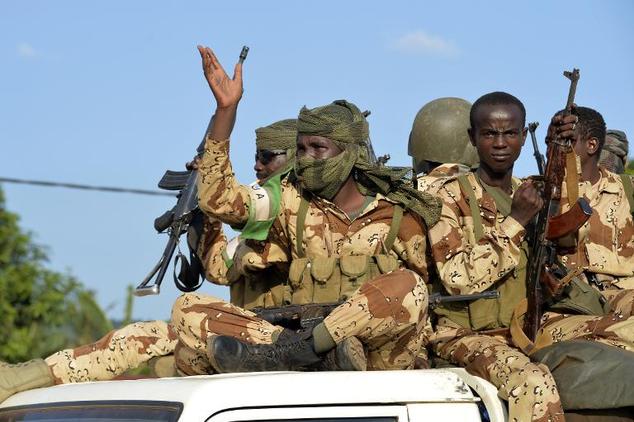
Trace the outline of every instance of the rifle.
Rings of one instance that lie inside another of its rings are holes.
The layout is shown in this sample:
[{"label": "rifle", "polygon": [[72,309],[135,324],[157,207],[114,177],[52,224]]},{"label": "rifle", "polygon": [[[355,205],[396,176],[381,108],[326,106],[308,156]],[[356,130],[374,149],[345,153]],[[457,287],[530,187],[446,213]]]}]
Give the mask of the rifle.
[{"label": "rifle", "polygon": [[[280,325],[286,328],[296,329],[312,327],[318,324],[336,308],[345,302],[334,302],[332,303],[317,303],[267,308],[256,308],[252,310],[261,318],[275,325]],[[487,291],[482,293],[463,295],[456,295],[448,296],[437,293],[430,294],[428,300],[430,310],[444,303],[455,302],[473,301],[480,299],[494,299],[499,297],[498,291]]]},{"label": "rifle", "polygon": [[531,138],[534,151],[534,155],[537,165],[539,175],[542,176],[544,175],[545,161],[543,154],[540,153],[536,138],[536,130],[540,122],[533,122],[528,124],[528,128]]},{"label": "rifle", "polygon": [[[187,232],[193,219],[200,214],[198,207],[197,188],[198,170],[176,171],[167,170],[159,182],[158,187],[165,190],[179,190],[177,202],[174,207],[155,219],[154,226],[158,233],[168,232],[169,238],[167,244],[158,262],[144,279],[136,288],[134,294],[138,296],[155,295],[160,293],[160,287],[172,257],[179,243],[179,239],[182,234]],[[204,272],[200,263],[195,254],[195,246],[190,247],[190,258],[193,264],[190,265],[184,255],[179,251],[174,263],[175,267],[181,261],[181,269],[179,277],[174,271],[174,282],[181,291],[190,292],[200,287],[204,278]],[[204,138],[197,150],[199,156],[203,153],[204,146]],[[157,275],[153,284],[149,284],[156,273]]]},{"label": "rifle", "polygon": [[[574,154],[571,140],[558,138],[547,140],[547,161],[543,177],[544,187],[543,193],[545,204],[536,217],[532,228],[529,232],[529,243],[530,247],[527,268],[527,276],[528,308],[524,323],[524,332],[533,342],[536,337],[542,315],[542,305],[549,299],[558,297],[565,286],[558,281],[566,274],[565,267],[558,262],[555,241],[576,232],[590,217],[592,210],[585,198],[579,198],[566,213],[559,213],[560,207],[561,191],[566,165],[566,154]],[[579,73],[578,68],[564,74],[571,82],[565,112],[570,114],[574,100]]]}]

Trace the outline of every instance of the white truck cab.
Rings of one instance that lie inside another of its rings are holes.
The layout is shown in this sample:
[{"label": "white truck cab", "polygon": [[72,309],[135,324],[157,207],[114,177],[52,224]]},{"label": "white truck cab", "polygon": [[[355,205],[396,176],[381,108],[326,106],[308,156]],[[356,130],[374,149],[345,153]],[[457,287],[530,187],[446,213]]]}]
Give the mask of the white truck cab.
[{"label": "white truck cab", "polygon": [[95,382],[61,385],[18,393],[0,404],[0,421],[141,421],[281,422],[302,420],[308,422],[409,422],[438,420],[447,421],[507,421],[506,407],[497,396],[497,391],[493,385],[460,369],[430,369],[422,370],[360,372],[277,372],[232,374],[171,378]]}]

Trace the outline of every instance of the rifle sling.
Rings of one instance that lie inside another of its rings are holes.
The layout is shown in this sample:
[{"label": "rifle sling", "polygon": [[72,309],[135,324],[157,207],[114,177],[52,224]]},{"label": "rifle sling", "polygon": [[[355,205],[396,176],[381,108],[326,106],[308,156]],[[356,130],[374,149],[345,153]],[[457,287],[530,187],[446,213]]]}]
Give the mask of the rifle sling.
[{"label": "rifle sling", "polygon": [[631,176],[627,174],[620,174],[620,176],[624,189],[625,194],[627,198],[630,208],[630,212],[634,215],[634,188]]},{"label": "rifle sling", "polygon": [[566,176],[565,180],[567,193],[567,201],[570,208],[574,206],[576,202],[579,197],[579,178],[577,162],[577,154],[573,151],[567,152],[565,157],[566,163]]}]

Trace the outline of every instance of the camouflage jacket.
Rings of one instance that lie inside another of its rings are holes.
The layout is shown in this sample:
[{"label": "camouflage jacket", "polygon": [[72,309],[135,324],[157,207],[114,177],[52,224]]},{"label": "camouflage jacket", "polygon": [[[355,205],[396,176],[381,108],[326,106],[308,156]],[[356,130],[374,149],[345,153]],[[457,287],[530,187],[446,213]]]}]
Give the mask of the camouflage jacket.
[{"label": "camouflage jacket", "polygon": [[[588,271],[596,274],[599,280],[607,283],[614,282],[624,288],[634,288],[634,224],[629,202],[626,196],[621,178],[617,175],[605,169],[601,169],[601,179],[593,185],[589,182],[580,182],[579,187],[579,195],[585,197],[593,209],[593,213],[588,222],[582,226],[577,235],[578,246],[573,253],[565,254],[559,257],[568,269],[583,268]],[[565,187],[562,193],[562,211],[568,209]]]},{"label": "camouflage jacket", "polygon": [[439,165],[428,174],[422,173],[417,176],[417,187],[420,191],[429,193],[433,195],[437,192],[448,179],[463,174],[470,172],[470,168],[464,164],[454,163],[447,163]]},{"label": "camouflage jacket", "polygon": [[483,238],[476,243],[472,214],[468,203],[461,190],[457,177],[445,177],[436,193],[443,203],[441,218],[439,222],[429,230],[428,234],[432,255],[440,281],[447,291],[453,294],[469,294],[481,292],[493,285],[516,267],[520,263],[521,245],[525,235],[525,228],[510,216],[505,217],[498,210],[493,197],[486,192],[477,180],[473,172],[468,172],[467,177],[474,191],[482,218]]},{"label": "camouflage jacket", "polygon": [[[301,193],[288,177],[282,180],[278,198],[249,186],[239,184],[235,178],[229,158],[229,140],[219,141],[208,138],[199,171],[199,206],[205,213],[235,227],[244,227],[253,218],[265,219],[269,216],[273,219],[265,241],[248,240],[240,244],[234,258],[234,263],[242,274],[272,266],[288,266],[289,262],[300,257],[301,252],[297,250],[297,216],[301,201]],[[379,194],[371,200],[359,215],[353,220],[331,202],[306,193],[309,200],[302,243],[305,257],[338,257],[352,255],[370,255],[388,253],[401,261],[404,266],[427,278],[425,225],[419,216],[405,211],[402,219],[397,237],[391,251],[383,251],[384,240],[390,228],[395,204]]]}]

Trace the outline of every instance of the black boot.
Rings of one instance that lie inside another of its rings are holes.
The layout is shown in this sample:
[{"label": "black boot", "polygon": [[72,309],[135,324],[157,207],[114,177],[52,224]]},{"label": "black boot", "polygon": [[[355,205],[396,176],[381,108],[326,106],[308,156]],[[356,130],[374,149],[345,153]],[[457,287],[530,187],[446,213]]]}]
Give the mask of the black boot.
[{"label": "black boot", "polygon": [[232,336],[214,336],[209,339],[207,346],[207,353],[211,364],[218,373],[237,372],[282,371],[304,369],[321,361],[321,357],[314,352],[311,331],[293,331],[284,329],[274,344],[261,344],[257,345],[244,343]]},{"label": "black boot", "polygon": [[347,337],[334,348],[329,351],[323,356],[323,360],[312,368],[317,371],[363,371],[367,370],[367,360],[363,345],[356,337]]}]

